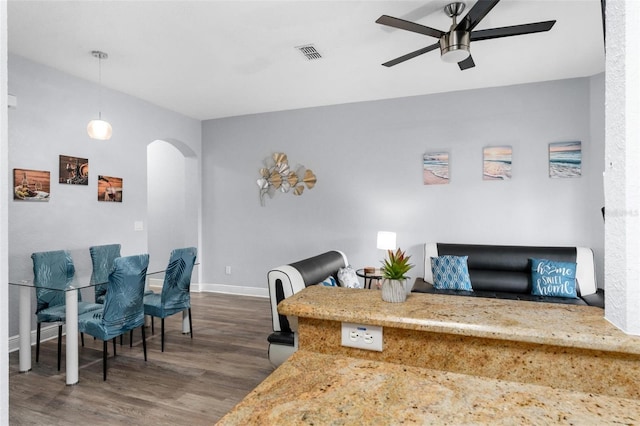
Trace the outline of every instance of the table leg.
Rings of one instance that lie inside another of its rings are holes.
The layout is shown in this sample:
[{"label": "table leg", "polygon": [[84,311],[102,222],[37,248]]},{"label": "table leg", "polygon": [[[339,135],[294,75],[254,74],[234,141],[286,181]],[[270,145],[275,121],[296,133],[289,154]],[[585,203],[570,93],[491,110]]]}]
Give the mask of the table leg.
[{"label": "table leg", "polygon": [[182,333],[187,335],[190,331],[190,325],[189,321],[188,310],[184,310],[183,312],[182,310]]},{"label": "table leg", "polygon": [[19,334],[20,338],[19,351],[19,371],[22,373],[27,372],[31,370],[31,296],[32,288],[25,286],[20,286],[19,305]]},{"label": "table leg", "polygon": [[79,375],[78,370],[78,290],[70,290],[65,293],[66,299],[66,385],[73,385],[77,384]]}]

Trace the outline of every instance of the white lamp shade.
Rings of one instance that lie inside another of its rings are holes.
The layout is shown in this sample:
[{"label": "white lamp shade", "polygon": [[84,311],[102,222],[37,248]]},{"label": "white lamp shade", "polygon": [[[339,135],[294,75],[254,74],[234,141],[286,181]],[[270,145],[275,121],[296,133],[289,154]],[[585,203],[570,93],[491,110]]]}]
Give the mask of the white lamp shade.
[{"label": "white lamp shade", "polygon": [[96,120],[92,120],[88,123],[87,130],[88,134],[92,139],[103,140],[109,140],[112,135],[112,128],[110,124],[103,120],[100,119]]},{"label": "white lamp shade", "polygon": [[394,232],[383,231],[379,231],[377,235],[377,248],[384,250],[396,250],[396,233]]},{"label": "white lamp shade", "polygon": [[454,50],[453,49],[441,54],[441,58],[444,62],[453,63],[457,63],[462,61],[466,59],[470,56],[470,52],[463,47]]}]

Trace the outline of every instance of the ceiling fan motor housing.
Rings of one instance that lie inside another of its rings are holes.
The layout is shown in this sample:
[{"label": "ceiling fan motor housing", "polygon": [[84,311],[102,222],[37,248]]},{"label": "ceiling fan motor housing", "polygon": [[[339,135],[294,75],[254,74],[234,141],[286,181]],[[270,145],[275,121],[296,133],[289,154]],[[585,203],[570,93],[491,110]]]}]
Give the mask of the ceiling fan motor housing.
[{"label": "ceiling fan motor housing", "polygon": [[467,58],[470,54],[470,31],[457,31],[453,30],[444,34],[440,39],[440,47],[442,59],[447,62],[459,62]]}]

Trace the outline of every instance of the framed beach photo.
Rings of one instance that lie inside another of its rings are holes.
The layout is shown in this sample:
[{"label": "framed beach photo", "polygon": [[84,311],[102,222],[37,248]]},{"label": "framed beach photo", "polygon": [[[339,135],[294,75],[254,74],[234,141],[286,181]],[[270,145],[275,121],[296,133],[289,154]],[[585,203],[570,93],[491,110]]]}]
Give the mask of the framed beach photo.
[{"label": "framed beach photo", "polygon": [[433,153],[425,153],[423,156],[423,181],[424,185],[445,184],[449,183],[449,152],[435,152]]},{"label": "framed beach photo", "polygon": [[483,148],[483,180],[507,180],[512,178],[512,146],[492,146]]},{"label": "framed beach photo", "polygon": [[581,177],[581,141],[573,141],[571,142],[557,142],[549,144],[549,178],[564,178]]}]

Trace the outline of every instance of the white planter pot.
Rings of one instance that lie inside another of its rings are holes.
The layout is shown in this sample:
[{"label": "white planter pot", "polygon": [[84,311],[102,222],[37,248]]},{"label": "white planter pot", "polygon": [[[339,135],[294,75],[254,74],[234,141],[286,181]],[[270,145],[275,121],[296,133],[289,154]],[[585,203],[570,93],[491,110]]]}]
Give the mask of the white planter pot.
[{"label": "white planter pot", "polygon": [[394,280],[384,279],[382,285],[381,293],[383,301],[389,302],[396,303],[405,301],[407,296],[406,285],[406,280],[402,281]]}]

